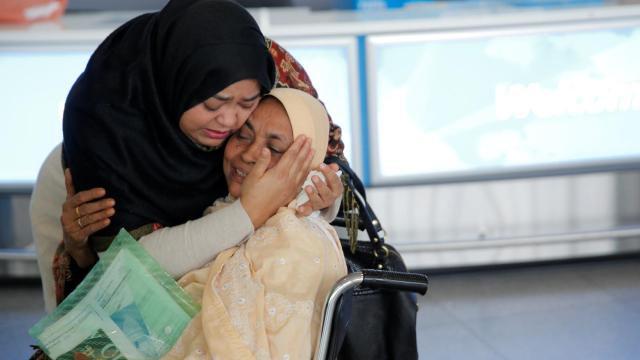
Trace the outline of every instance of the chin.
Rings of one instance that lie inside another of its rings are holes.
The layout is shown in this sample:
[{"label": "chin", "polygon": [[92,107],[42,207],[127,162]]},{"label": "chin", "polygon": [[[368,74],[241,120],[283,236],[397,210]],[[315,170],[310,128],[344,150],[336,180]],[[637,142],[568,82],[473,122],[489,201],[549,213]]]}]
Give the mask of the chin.
[{"label": "chin", "polygon": [[233,186],[229,186],[229,195],[236,199],[240,198],[241,194],[240,190],[238,185],[231,185]]},{"label": "chin", "polygon": [[224,142],[225,140],[214,141],[209,139],[208,139],[208,141],[199,143],[201,144],[201,145],[212,148],[217,148],[221,146]]},{"label": "chin", "polygon": [[210,147],[218,147],[222,145],[226,139],[214,139],[204,136],[196,136],[192,138],[194,142],[195,142],[201,146]]}]

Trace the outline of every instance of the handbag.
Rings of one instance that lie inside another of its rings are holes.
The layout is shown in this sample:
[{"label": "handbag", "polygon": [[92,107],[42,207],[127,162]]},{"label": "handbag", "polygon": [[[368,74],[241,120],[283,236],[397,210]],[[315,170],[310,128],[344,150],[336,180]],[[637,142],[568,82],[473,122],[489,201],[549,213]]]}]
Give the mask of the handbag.
[{"label": "handbag", "polygon": [[[416,335],[416,317],[418,308],[415,294],[410,292],[375,289],[364,287],[359,287],[344,295],[333,321],[329,359],[396,359],[409,360],[418,358]],[[364,185],[346,161],[334,157],[327,159],[327,163],[336,163],[342,171],[342,179],[345,190],[342,209],[332,226],[343,227],[347,230],[347,236],[341,236],[341,242],[349,274],[364,269],[372,269],[399,272],[407,272],[406,266],[401,256],[394,247],[385,242],[385,234],[380,222],[366,200]],[[369,241],[357,241],[358,230],[365,230]]]}]

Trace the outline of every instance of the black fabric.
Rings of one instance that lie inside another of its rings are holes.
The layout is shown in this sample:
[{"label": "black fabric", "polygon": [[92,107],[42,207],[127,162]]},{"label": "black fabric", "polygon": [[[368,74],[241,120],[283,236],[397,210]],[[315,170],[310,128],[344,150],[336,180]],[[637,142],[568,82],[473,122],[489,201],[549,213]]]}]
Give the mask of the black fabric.
[{"label": "black fabric", "polygon": [[335,308],[330,337],[326,359],[337,359],[345,338],[349,322],[352,316],[351,312],[352,308],[353,292],[347,290],[338,301]]},{"label": "black fabric", "polygon": [[64,141],[63,154],[72,174],[77,191],[104,186],[108,196],[116,198],[116,212],[109,227],[97,235],[114,235],[121,227],[132,229],[150,223],[172,226],[200,217],[203,210],[217,198],[225,195],[227,191],[221,165],[223,150],[206,151],[194,144],[179,128],[179,120],[182,113],[237,81],[256,78],[265,94],[274,84],[275,67],[259,28],[248,12],[234,2],[217,0],[172,0],[159,12],[142,15],[129,21],[113,32],[95,51],[83,72],[72,87],[66,101],[63,122]]},{"label": "black fabric", "polygon": [[[373,289],[365,287],[359,287],[345,295],[347,300],[340,304],[341,311],[349,314],[346,332],[339,332],[334,336],[328,353],[332,355],[331,359],[337,358],[343,360],[370,359],[383,360],[387,359],[408,360],[417,359],[416,318],[418,308],[415,294],[408,292]],[[354,252],[351,251],[350,240],[340,238],[349,273],[370,269],[407,272],[406,266],[400,254],[390,245],[386,243],[380,222],[367,202],[363,184],[345,161],[333,157],[326,159],[326,163],[338,163],[346,179],[346,185],[357,195],[359,224],[359,228],[367,233],[370,241],[358,241]],[[332,224],[344,227],[344,220],[339,218]]]},{"label": "black fabric", "polygon": [[68,273],[70,276],[64,283],[64,288],[63,290],[65,298],[77,287],[88,274],[91,271],[92,267],[83,268],[79,266],[75,260],[72,256],[68,255],[69,265],[69,269]]}]

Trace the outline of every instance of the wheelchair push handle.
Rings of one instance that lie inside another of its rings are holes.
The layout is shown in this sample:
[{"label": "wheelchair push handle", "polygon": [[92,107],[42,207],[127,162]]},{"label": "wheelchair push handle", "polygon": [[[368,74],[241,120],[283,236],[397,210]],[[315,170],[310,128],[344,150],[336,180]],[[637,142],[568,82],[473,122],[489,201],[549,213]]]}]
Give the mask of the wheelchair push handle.
[{"label": "wheelchair push handle", "polygon": [[428,289],[428,277],[424,274],[404,272],[385,271],[368,269],[362,269],[363,278],[361,286],[370,288],[396,290],[415,292],[424,295]]}]

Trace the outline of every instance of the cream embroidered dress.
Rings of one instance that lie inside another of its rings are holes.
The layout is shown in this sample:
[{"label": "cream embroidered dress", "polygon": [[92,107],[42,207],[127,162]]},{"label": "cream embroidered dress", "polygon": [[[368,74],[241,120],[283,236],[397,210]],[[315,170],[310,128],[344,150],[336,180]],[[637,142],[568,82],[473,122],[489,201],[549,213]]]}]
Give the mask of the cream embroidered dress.
[{"label": "cream embroidered dress", "polygon": [[[310,359],[313,355],[320,327],[322,309],[326,296],[335,282],[346,274],[347,270],[337,234],[327,222],[316,214],[306,217],[297,217],[294,208],[288,207],[281,209],[241,245],[221,252],[210,266],[187,274],[179,282],[196,300],[202,300],[202,311],[192,321],[176,345],[164,359],[214,359],[218,360],[265,359]],[[225,205],[219,200],[214,207],[214,211]]]}]

